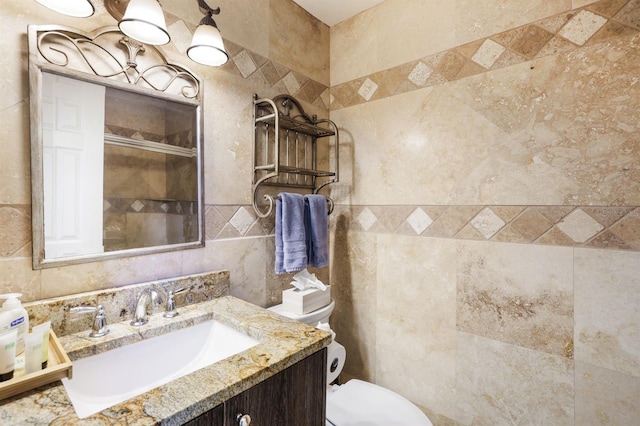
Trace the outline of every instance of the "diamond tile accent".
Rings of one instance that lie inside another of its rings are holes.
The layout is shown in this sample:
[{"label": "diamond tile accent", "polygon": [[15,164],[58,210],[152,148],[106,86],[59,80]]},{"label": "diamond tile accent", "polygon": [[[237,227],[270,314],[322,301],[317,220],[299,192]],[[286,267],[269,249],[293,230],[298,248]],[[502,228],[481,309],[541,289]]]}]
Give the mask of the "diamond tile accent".
[{"label": "diamond tile accent", "polygon": [[320,96],[321,99],[326,108],[329,108],[335,99],[335,97],[331,94],[329,89],[327,89],[323,91],[323,92]]},{"label": "diamond tile accent", "polygon": [[257,69],[257,67],[250,55],[245,49],[233,58],[233,60],[243,77],[246,78],[253,74]]},{"label": "diamond tile accent", "polygon": [[358,91],[358,94],[367,101],[369,101],[378,88],[378,86],[375,82],[368,78],[367,78],[362,85]]},{"label": "diamond tile accent", "polygon": [[181,213],[183,210],[182,206],[180,202],[176,203],[176,209],[177,213]]},{"label": "diamond tile accent", "polygon": [[607,19],[603,17],[586,10],[582,10],[560,30],[559,34],[565,38],[581,46],[588,41],[590,37],[594,35],[607,21]]},{"label": "diamond tile accent", "polygon": [[230,223],[241,235],[245,235],[250,228],[254,221],[254,217],[249,213],[245,207],[240,207],[234,216],[231,218]]},{"label": "diamond tile accent", "polygon": [[480,47],[477,52],[473,55],[471,59],[476,63],[487,69],[491,68],[506,49],[501,45],[490,39],[486,39]]},{"label": "diamond tile accent", "polygon": [[576,242],[583,243],[594,236],[604,228],[602,225],[581,209],[576,209],[556,225],[558,228]]},{"label": "diamond tile accent", "polygon": [[295,76],[291,72],[286,75],[285,76],[282,80],[283,83],[287,89],[288,93],[292,95],[296,93],[297,93],[301,86],[300,85]]},{"label": "diamond tile accent", "polygon": [[483,210],[471,220],[471,224],[485,239],[489,239],[507,224],[491,209],[487,207]]},{"label": "diamond tile accent", "polygon": [[103,212],[108,210],[112,205],[111,204],[108,200],[104,199],[103,202]]},{"label": "diamond tile accent", "polygon": [[425,212],[420,208],[416,208],[406,220],[413,229],[418,235],[423,233],[433,222],[432,218]]},{"label": "diamond tile accent", "polygon": [[367,207],[358,215],[356,219],[365,231],[369,230],[373,226],[377,220],[377,218],[373,212]]},{"label": "diamond tile accent", "polygon": [[131,205],[131,206],[136,212],[140,212],[145,206],[140,200],[135,200]]},{"label": "diamond tile accent", "polygon": [[434,71],[432,68],[422,62],[418,62],[418,64],[414,68],[408,78],[410,81],[418,86],[423,86]]},{"label": "diamond tile accent", "polygon": [[169,208],[169,205],[166,203],[162,203],[160,207],[165,213],[168,212]]}]

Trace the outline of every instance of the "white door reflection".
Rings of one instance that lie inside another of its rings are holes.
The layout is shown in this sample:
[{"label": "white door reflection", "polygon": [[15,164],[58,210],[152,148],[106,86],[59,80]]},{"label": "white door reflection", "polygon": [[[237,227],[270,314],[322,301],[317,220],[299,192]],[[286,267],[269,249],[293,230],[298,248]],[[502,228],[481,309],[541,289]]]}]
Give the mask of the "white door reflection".
[{"label": "white door reflection", "polygon": [[43,162],[44,184],[45,250],[46,258],[57,258],[103,252],[103,220],[102,211],[103,189],[105,87],[49,73],[43,73]]}]

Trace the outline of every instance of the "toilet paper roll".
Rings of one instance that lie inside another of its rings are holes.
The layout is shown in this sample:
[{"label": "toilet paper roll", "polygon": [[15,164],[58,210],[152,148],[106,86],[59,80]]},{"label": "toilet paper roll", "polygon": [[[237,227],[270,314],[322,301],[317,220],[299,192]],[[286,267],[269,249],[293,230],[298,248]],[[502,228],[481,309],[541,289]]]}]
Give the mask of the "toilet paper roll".
[{"label": "toilet paper roll", "polygon": [[344,366],[346,359],[346,349],[340,344],[334,341],[327,347],[327,353],[328,357],[327,362],[327,384],[332,383],[338,376],[342,370]]}]

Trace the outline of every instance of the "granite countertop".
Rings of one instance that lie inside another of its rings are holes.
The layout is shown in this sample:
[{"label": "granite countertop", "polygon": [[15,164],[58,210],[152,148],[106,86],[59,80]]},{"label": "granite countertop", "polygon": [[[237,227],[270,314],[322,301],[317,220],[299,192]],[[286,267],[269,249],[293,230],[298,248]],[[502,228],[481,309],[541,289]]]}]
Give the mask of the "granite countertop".
[{"label": "granite countertop", "polygon": [[219,321],[260,341],[259,345],[180,378],[84,419],[78,419],[62,383],[58,381],[0,402],[0,424],[59,425],[76,425],[85,424],[98,425],[121,424],[150,425],[179,425],[192,419],[327,346],[330,341],[329,333],[286,318],[231,296],[225,296],[213,300],[179,308],[180,315],[172,319],[163,318],[161,313],[152,315],[148,324],[138,328],[129,326],[128,321],[108,325],[112,333],[102,338],[88,338],[88,331],[61,337],[60,341],[72,360],[162,334],[212,319]]}]

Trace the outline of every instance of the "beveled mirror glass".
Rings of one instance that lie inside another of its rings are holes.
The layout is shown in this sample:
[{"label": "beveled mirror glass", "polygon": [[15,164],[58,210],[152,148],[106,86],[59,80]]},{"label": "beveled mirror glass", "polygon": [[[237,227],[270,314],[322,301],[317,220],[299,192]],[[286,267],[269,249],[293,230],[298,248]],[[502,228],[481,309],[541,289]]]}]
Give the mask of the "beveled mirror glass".
[{"label": "beveled mirror glass", "polygon": [[84,34],[72,28],[55,26],[29,26],[29,60],[31,115],[33,235],[33,265],[35,269],[204,246],[203,217],[201,122],[202,85],[200,79],[184,67],[168,61],[158,48],[139,44],[123,35],[115,26]]}]

